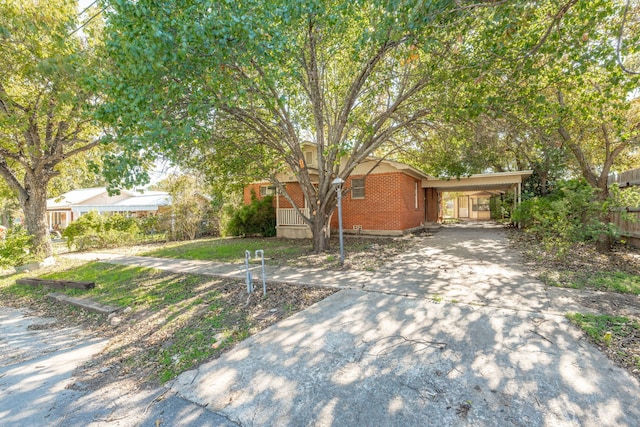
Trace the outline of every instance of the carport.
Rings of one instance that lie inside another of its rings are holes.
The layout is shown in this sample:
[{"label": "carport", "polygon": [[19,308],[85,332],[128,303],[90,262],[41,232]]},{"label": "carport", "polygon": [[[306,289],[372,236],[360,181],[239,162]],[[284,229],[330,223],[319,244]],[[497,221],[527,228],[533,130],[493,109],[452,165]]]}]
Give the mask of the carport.
[{"label": "carport", "polygon": [[[443,215],[441,204],[443,197],[443,193],[458,193],[455,217],[475,219],[489,219],[487,215],[481,215],[484,211],[485,207],[479,203],[470,202],[475,194],[477,201],[485,196],[513,192],[514,196],[514,207],[521,202],[522,184],[532,174],[531,170],[520,171],[476,174],[465,177],[442,179],[431,177],[422,180],[422,186],[425,190],[426,204],[425,218],[427,222],[441,222]],[[483,211],[473,210],[479,208]]]}]

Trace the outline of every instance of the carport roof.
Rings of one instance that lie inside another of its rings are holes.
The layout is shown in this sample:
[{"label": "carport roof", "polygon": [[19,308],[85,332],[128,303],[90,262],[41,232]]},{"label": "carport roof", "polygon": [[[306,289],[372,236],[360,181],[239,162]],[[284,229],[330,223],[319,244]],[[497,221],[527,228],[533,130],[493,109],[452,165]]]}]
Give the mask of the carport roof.
[{"label": "carport roof", "polygon": [[422,180],[422,188],[434,188],[442,192],[482,191],[498,191],[505,192],[514,187],[515,184],[521,183],[533,173],[530,169],[525,171],[503,172],[496,173],[476,174],[466,177],[452,178],[448,179],[428,178]]}]

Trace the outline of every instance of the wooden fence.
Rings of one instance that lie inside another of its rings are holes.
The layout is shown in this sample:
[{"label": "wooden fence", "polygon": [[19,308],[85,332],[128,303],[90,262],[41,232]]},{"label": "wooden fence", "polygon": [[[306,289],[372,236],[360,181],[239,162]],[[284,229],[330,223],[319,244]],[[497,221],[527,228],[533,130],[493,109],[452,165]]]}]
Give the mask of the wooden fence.
[{"label": "wooden fence", "polygon": [[[612,215],[612,221],[620,230],[621,238],[625,240],[631,245],[635,247],[640,247],[640,208],[632,207],[627,207],[624,213],[615,211]],[[640,168],[617,174],[613,174],[609,176],[608,182],[609,186],[617,182],[620,188],[625,188],[633,186],[640,186]]]}]

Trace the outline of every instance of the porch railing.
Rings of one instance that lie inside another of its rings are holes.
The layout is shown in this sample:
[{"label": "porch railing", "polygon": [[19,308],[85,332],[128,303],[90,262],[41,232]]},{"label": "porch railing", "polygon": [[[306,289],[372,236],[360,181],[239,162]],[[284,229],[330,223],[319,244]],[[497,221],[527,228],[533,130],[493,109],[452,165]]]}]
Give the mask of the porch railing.
[{"label": "porch railing", "polygon": [[[281,208],[277,210],[277,226],[299,226],[306,225],[303,220],[301,216],[297,213],[295,209],[291,208]],[[305,208],[300,210],[305,216],[309,216],[309,208]]]}]

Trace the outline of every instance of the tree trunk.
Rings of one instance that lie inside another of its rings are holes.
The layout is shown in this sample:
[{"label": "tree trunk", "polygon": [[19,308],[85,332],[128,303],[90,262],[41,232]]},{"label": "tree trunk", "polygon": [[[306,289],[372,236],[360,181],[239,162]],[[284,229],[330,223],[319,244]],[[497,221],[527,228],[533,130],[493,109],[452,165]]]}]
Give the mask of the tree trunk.
[{"label": "tree trunk", "polygon": [[[602,253],[606,253],[611,250],[612,242],[611,236],[607,232],[603,232],[598,235],[595,245],[597,252]],[[602,211],[598,217],[598,221],[606,227],[608,228],[608,225],[611,221],[611,212],[607,209]],[[605,188],[600,188],[597,196],[597,200],[600,204],[604,204],[608,196],[608,190],[606,182],[605,184]]]},{"label": "tree trunk", "polygon": [[33,250],[36,256],[43,259],[52,256],[52,249],[46,217],[46,183],[29,183],[27,177],[25,184],[25,191],[20,193],[20,201],[25,217],[25,227],[27,231],[32,237],[32,242]]},{"label": "tree trunk", "polygon": [[316,253],[327,252],[330,248],[330,237],[329,230],[330,226],[329,221],[330,216],[324,215],[316,215],[314,219],[313,225],[311,227],[313,243],[313,251]]},{"label": "tree trunk", "polygon": [[548,192],[547,185],[548,179],[548,171],[543,171],[545,172],[539,172],[540,188],[540,195],[542,196],[546,196]]}]

